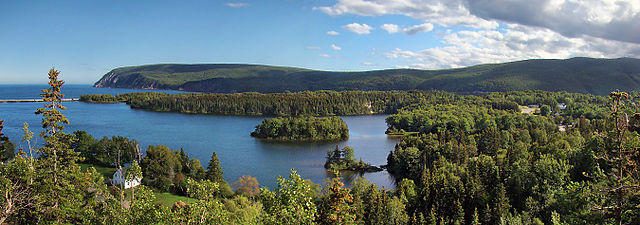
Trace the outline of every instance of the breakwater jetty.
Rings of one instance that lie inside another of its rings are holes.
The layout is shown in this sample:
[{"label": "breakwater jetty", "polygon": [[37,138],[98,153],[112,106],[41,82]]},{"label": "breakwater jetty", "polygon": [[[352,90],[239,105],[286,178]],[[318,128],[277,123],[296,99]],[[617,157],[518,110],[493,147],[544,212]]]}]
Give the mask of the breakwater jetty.
[{"label": "breakwater jetty", "polygon": [[[11,103],[28,102],[45,102],[41,99],[0,99],[0,103]],[[70,98],[68,99],[62,99],[62,101],[79,101],[79,98]]]}]

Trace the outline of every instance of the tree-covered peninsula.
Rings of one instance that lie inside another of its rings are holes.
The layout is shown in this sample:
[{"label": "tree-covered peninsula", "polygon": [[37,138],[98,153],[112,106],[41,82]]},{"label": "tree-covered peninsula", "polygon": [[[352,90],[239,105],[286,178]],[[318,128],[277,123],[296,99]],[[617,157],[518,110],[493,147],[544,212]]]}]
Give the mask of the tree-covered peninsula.
[{"label": "tree-covered peninsula", "polygon": [[339,117],[335,116],[331,117],[312,117],[307,116],[303,117],[281,117],[263,120],[255,129],[251,134],[251,136],[267,140],[286,141],[327,141],[346,140],[349,136],[347,124]]},{"label": "tree-covered peninsula", "polygon": [[340,92],[332,91],[303,91],[305,92],[263,94],[254,92],[229,94],[192,93],[170,94],[154,92],[144,92],[120,94],[116,96],[102,95],[82,95],[80,101],[96,103],[111,103],[115,100],[126,103],[133,108],[138,109],[167,112],[232,115],[281,116],[313,116],[387,114],[394,113],[399,107],[413,103],[426,96],[434,95],[429,91],[344,91]]}]

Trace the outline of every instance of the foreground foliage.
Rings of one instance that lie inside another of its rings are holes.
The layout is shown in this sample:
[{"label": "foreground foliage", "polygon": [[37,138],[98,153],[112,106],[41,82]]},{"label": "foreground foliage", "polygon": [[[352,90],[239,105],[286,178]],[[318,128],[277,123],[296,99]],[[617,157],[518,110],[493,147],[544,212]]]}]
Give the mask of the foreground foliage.
[{"label": "foreground foliage", "polygon": [[[37,110],[42,116],[44,146],[38,148],[28,147],[38,153],[37,157],[19,150],[15,157],[0,164],[0,223],[13,224],[543,224],[634,224],[640,221],[640,154],[640,116],[636,103],[637,93],[612,92],[608,98],[589,95],[533,91],[489,94],[485,96],[462,96],[441,92],[434,92],[415,99],[415,103],[397,106],[398,112],[387,119],[390,130],[414,132],[418,135],[404,137],[389,155],[387,169],[398,179],[395,190],[380,188],[363,178],[356,178],[350,189],[344,188],[339,178],[332,179],[321,189],[292,170],[288,178],[278,177],[277,188],[256,190],[257,180],[245,176],[235,184],[238,194],[233,194],[223,177],[217,154],[213,154],[206,172],[197,160],[191,159],[184,152],[161,146],[148,146],[145,157],[134,159],[126,171],[126,180],[142,178],[143,184],[126,190],[104,184],[104,177],[92,167],[84,169],[77,163],[85,157],[98,156],[77,144],[91,139],[80,131],[74,135],[64,133],[64,126],[69,123],[62,113],[60,88],[64,82],[57,80],[58,72],[52,69],[49,74],[51,88],[43,91],[44,107]],[[154,203],[156,191],[169,191],[190,197],[190,203],[178,201],[170,207]],[[538,115],[521,114],[516,106],[532,104],[547,106],[549,111]],[[344,163],[354,156],[347,148],[331,152],[328,157]],[[25,141],[29,145],[32,134],[25,125]],[[116,143],[127,141],[113,137]]]}]

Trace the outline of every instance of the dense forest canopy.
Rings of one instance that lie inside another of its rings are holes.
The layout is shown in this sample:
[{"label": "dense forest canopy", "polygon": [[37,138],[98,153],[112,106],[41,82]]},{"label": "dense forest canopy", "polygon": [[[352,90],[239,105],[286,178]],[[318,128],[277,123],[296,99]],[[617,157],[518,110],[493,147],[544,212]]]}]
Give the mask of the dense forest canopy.
[{"label": "dense forest canopy", "polygon": [[168,89],[201,92],[226,93],[253,92],[269,93],[326,90],[344,91],[349,90],[377,91],[400,90],[437,90],[460,93],[480,93],[531,90],[562,91],[606,95],[612,90],[618,89],[628,91],[637,90],[640,85],[640,60],[632,58],[604,59],[590,58],[572,58],[564,60],[537,59],[495,64],[485,64],[455,69],[435,70],[395,69],[355,72],[335,72],[286,67],[238,64],[164,64],[123,67],[114,69],[103,76],[94,86],[99,87],[151,89]]},{"label": "dense forest canopy", "polygon": [[256,126],[254,131],[251,132],[251,136],[268,140],[287,141],[329,141],[346,140],[349,136],[349,130],[346,123],[341,118],[336,116],[330,117],[316,117],[304,116],[302,117],[281,117],[264,119],[260,124]]},{"label": "dense forest canopy", "polygon": [[[629,122],[618,128],[611,123],[616,117],[612,113],[613,97],[609,97],[562,92],[530,91],[501,92],[480,96],[418,91],[406,92],[357,92],[328,92],[336,96],[376,96],[381,99],[399,99],[403,100],[371,101],[381,103],[377,107],[394,112],[386,119],[390,133],[406,132],[414,135],[404,137],[388,156],[386,168],[399,181],[396,190],[389,193],[389,203],[395,207],[385,210],[404,208],[403,212],[395,212],[391,218],[382,218],[383,223],[442,224],[471,224],[475,223],[496,224],[540,223],[597,224],[630,221],[636,217],[638,194],[636,189],[617,190],[630,180],[630,185],[637,185],[637,172],[633,164],[617,163],[603,157],[622,148],[634,150],[640,116],[630,116]],[[327,92],[284,93],[290,98],[291,106],[300,103],[300,108],[312,108],[317,111],[298,110],[304,112],[317,112],[324,109],[313,104]],[[343,205],[352,206],[355,213],[355,220],[380,222],[380,217],[371,217],[370,211],[357,209],[367,204],[354,201]],[[615,110],[632,115],[639,110],[635,102],[639,93],[631,93],[628,99],[620,99],[624,106]],[[348,151],[334,151],[328,157],[337,167],[346,165],[342,152],[350,159]],[[253,94],[249,95],[262,96],[259,104],[269,105],[279,94]],[[627,171],[625,180],[615,179],[613,173],[622,167]],[[360,186],[357,182],[351,190],[352,197],[362,199]],[[538,112],[529,114],[520,109],[525,106],[539,108]],[[637,162],[639,156],[635,153],[625,156],[632,162]],[[628,131],[616,141],[615,129]],[[187,100],[171,102],[177,105],[186,104]],[[339,181],[332,181],[334,190]],[[241,98],[243,94],[229,94]],[[623,198],[612,198],[619,193]],[[616,142],[625,144],[616,147]]]},{"label": "dense forest canopy", "polygon": [[[108,95],[82,95],[80,101],[102,103],[125,102],[133,108],[157,111],[210,114],[238,115],[285,116],[334,116],[381,114],[410,114],[414,111],[419,114],[424,115],[431,113],[435,116],[440,113],[469,113],[466,111],[484,110],[488,113],[493,111],[520,112],[520,106],[538,105],[537,107],[548,106],[550,112],[561,114],[562,118],[573,120],[583,117],[590,119],[604,119],[608,113],[608,98],[603,96],[562,92],[530,91],[499,92],[481,96],[467,95],[460,95],[438,91],[343,91],[339,92],[331,91],[303,92],[262,94],[258,93],[218,94],[193,93],[171,94],[152,92],[145,92],[121,94],[116,96]],[[636,92],[631,92],[632,99],[637,98],[640,94]],[[390,126],[395,127],[392,120]]]},{"label": "dense forest canopy", "polygon": [[[17,224],[242,224],[633,224],[640,220],[640,134],[640,117],[636,93],[613,91],[608,97],[560,92],[529,91],[495,93],[483,96],[465,96],[442,92],[380,92],[382,96],[414,96],[404,103],[393,106],[395,112],[387,120],[390,130],[402,130],[414,133],[403,137],[388,156],[386,168],[398,181],[395,190],[382,189],[359,177],[350,188],[345,188],[338,177],[330,180],[321,188],[293,170],[288,177],[278,177],[276,189],[258,188],[257,180],[245,176],[234,183],[237,188],[234,194],[224,178],[215,152],[206,170],[181,151],[162,146],[149,146],[144,157],[137,159],[127,169],[127,179],[142,177],[142,185],[125,190],[120,186],[108,186],[95,168],[81,169],[78,163],[92,157],[99,162],[111,156],[92,149],[96,140],[82,133],[66,134],[63,129],[69,122],[62,112],[60,89],[63,83],[54,69],[49,74],[51,88],[44,90],[42,96],[46,104],[35,111],[42,116],[44,146],[36,148],[28,144],[33,135],[25,125],[25,137],[30,155],[20,150],[16,156],[0,164],[0,223]],[[156,204],[152,201],[161,190],[188,196],[192,200],[176,202],[172,207]],[[328,157],[340,161],[353,158],[349,149],[330,152]],[[135,142],[115,137],[103,139],[108,144]],[[540,113],[526,113],[520,110],[523,105],[540,108]],[[144,100],[149,94],[133,94]],[[379,109],[386,109],[389,105],[381,104]]]},{"label": "dense forest canopy", "polygon": [[116,96],[108,95],[82,95],[80,101],[102,103],[125,102],[133,108],[157,111],[210,114],[237,115],[288,116],[303,116],[360,115],[388,113],[394,113],[398,107],[416,102],[422,96],[429,95],[430,92],[420,91],[390,91],[386,92],[374,91],[369,92],[355,91],[338,92],[334,91],[318,91],[314,92],[304,91],[306,92],[261,94],[256,92],[231,94],[216,94],[194,93],[171,94],[152,92],[145,92],[120,94]]}]

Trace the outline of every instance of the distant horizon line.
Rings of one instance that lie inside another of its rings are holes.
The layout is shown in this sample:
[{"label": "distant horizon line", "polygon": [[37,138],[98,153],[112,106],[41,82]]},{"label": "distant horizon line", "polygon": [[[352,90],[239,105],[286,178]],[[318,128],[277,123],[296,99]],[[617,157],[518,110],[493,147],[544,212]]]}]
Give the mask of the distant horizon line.
[{"label": "distant horizon line", "polygon": [[[48,83],[0,83],[0,85],[6,85],[23,86],[31,86],[40,85],[44,85],[48,86]],[[66,83],[63,85],[89,85],[93,86],[95,84],[90,83],[84,84],[86,83]]]}]

